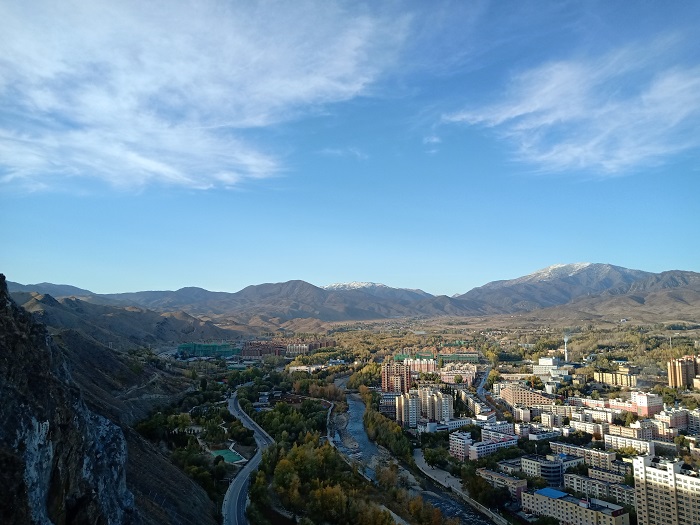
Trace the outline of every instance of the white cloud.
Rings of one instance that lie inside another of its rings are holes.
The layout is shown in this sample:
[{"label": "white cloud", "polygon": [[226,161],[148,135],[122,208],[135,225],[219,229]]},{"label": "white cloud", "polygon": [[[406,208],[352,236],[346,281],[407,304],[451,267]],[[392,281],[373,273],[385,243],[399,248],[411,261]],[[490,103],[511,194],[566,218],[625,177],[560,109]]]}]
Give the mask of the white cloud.
[{"label": "white cloud", "polygon": [[552,171],[577,169],[594,170],[602,175],[623,173],[640,166],[665,162],[669,156],[700,147],[700,67],[674,64],[672,51],[674,39],[659,40],[648,46],[628,47],[597,58],[551,62],[525,71],[513,77],[500,102],[481,108],[469,108],[443,117],[443,121],[492,128],[502,137],[516,145],[519,159]]},{"label": "white cloud", "polygon": [[344,148],[324,148],[318,152],[322,155],[334,157],[353,157],[358,160],[362,160],[363,161],[368,159],[370,156],[363,151],[358,148],[354,147],[348,147]]},{"label": "white cloud", "polygon": [[0,6],[0,138],[0,181],[30,187],[59,186],[63,177],[93,177],[117,186],[134,187],[155,183],[201,188],[233,186],[249,179],[269,177],[282,169],[279,160],[251,138],[249,131],[292,119],[303,113],[363,94],[382,75],[405,38],[407,18],[357,9],[350,13],[338,2],[228,2],[209,0],[197,3],[149,2],[3,2]]}]

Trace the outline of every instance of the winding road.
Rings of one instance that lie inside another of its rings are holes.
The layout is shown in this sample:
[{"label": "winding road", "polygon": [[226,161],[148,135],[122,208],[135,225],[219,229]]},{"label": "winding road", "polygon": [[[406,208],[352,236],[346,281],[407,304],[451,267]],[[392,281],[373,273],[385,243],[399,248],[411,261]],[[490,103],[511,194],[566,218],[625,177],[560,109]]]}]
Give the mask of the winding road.
[{"label": "winding road", "polygon": [[242,410],[239,404],[236,391],[229,400],[228,408],[231,413],[242,422],[245,427],[253,431],[255,440],[258,448],[255,454],[233,480],[230,485],[224,498],[222,509],[223,521],[224,525],[247,525],[247,520],[245,514],[247,502],[250,473],[256,470],[261,461],[262,451],[275,441],[254,421]]}]

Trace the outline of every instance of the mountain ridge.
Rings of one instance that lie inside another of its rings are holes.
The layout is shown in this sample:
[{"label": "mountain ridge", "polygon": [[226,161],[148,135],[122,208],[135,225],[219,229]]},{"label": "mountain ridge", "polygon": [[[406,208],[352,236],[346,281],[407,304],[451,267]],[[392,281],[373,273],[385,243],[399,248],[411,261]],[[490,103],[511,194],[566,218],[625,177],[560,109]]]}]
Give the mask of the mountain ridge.
[{"label": "mountain ridge", "polygon": [[[552,265],[519,278],[491,282],[454,297],[435,296],[422,291],[390,287],[378,283],[362,282],[340,283],[320,287],[301,280],[250,285],[235,293],[210,291],[196,287],[185,287],[175,291],[150,291],[115,294],[91,294],[84,299],[93,304],[102,301],[148,309],[159,312],[181,311],[193,316],[218,322],[225,319],[232,326],[254,325],[268,329],[297,320],[317,320],[325,322],[360,321],[403,317],[482,316],[524,313],[576,303],[586,299],[605,302],[611,296],[643,296],[665,290],[690,290],[700,292],[700,273],[678,270],[656,273],[630,269],[603,263],[573,263]],[[672,304],[665,311],[683,307],[684,300],[667,293],[655,297]],[[21,290],[37,285],[16,285]],[[694,307],[692,296],[685,293],[691,302]],[[15,283],[8,283],[13,290]]]}]

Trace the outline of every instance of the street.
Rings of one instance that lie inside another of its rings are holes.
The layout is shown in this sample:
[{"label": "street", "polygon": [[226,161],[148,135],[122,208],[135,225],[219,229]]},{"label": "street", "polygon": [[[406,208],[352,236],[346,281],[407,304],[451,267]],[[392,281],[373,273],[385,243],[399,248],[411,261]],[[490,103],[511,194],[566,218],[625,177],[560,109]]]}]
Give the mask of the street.
[{"label": "street", "polygon": [[247,525],[247,520],[245,514],[247,503],[248,490],[250,474],[257,468],[261,461],[262,451],[275,441],[240,408],[235,391],[229,400],[228,408],[231,413],[242,422],[245,427],[253,431],[258,448],[255,454],[234,479],[231,483],[225,496],[222,508],[223,521],[224,525]]}]

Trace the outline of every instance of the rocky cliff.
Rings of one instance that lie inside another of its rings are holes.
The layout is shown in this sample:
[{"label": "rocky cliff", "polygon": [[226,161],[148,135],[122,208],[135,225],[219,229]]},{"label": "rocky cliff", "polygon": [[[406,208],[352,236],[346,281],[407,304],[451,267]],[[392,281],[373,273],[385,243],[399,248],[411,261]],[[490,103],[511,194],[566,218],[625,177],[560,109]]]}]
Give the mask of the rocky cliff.
[{"label": "rocky cliff", "polygon": [[0,491],[3,495],[0,505],[0,522],[18,524],[125,524],[140,523],[133,496],[126,483],[127,442],[121,429],[106,418],[91,411],[83,400],[77,385],[72,379],[63,353],[48,335],[44,327],[36,323],[29,314],[15,305],[9,298],[4,276],[0,276],[0,419]]},{"label": "rocky cliff", "polygon": [[216,508],[203,490],[174,465],[160,450],[144,440],[130,426],[153,410],[179,399],[190,385],[179,376],[147,365],[140,371],[133,371],[128,356],[110,349],[77,329],[53,327],[51,336],[34,316],[16,305],[8,295],[4,276],[0,275],[0,460],[0,523],[25,524],[133,524],[148,525],[197,523],[215,525]]}]

